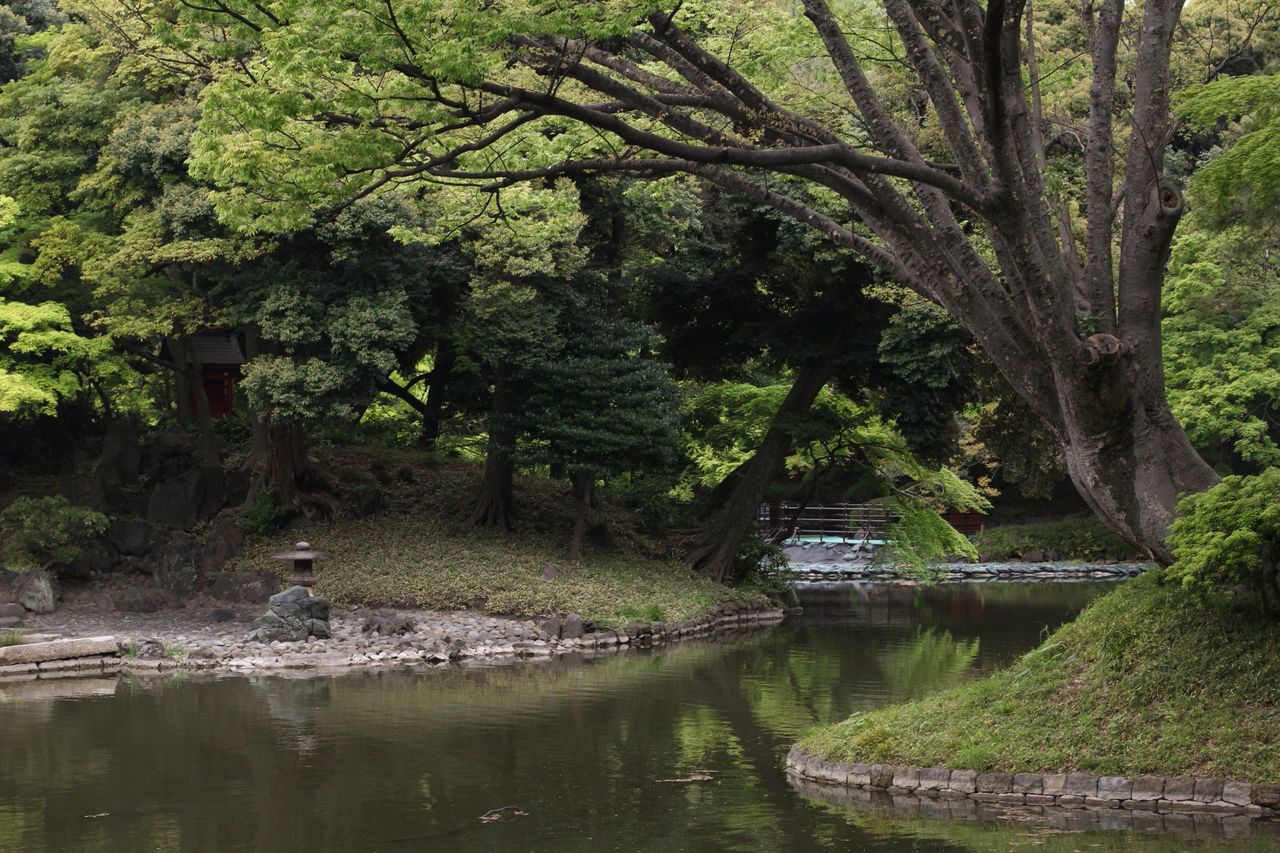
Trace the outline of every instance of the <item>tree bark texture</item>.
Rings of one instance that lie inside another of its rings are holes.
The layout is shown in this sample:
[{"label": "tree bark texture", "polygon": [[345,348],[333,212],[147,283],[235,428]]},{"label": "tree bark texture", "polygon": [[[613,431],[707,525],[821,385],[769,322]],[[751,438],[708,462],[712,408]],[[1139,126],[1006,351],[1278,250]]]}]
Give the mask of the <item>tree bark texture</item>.
[{"label": "tree bark texture", "polygon": [[501,367],[497,370],[492,394],[488,446],[481,485],[469,520],[473,525],[509,530],[513,529],[515,521],[513,493],[514,467],[512,456],[515,447],[516,437],[513,418],[514,406],[511,372],[509,368]]},{"label": "tree bark texture", "polygon": [[576,471],[571,478],[574,508],[574,523],[568,550],[568,560],[575,563],[580,560],[583,536],[586,526],[587,514],[592,502],[595,480],[594,472],[589,471]]},{"label": "tree bark texture", "polygon": [[456,361],[456,349],[453,339],[445,337],[441,339],[437,346],[427,392],[419,441],[419,446],[425,449],[435,449],[440,435],[446,392],[452,377]]}]

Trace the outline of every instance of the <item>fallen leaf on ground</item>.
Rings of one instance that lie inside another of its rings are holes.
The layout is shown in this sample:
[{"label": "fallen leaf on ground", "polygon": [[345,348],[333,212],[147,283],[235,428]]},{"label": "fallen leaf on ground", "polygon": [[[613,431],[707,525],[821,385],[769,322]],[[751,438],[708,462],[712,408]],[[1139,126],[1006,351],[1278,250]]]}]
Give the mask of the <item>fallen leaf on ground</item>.
[{"label": "fallen leaf on ground", "polygon": [[527,816],[529,813],[513,806],[504,806],[499,808],[491,810],[478,818],[483,822],[506,822],[522,816]]}]

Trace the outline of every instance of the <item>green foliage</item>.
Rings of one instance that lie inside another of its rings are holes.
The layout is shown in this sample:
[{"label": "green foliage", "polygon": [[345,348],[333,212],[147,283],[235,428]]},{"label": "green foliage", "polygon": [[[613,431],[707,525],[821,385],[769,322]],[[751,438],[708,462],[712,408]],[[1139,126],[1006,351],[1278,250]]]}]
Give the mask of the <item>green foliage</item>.
[{"label": "green foliage", "polygon": [[1138,557],[1134,547],[1126,543],[1093,516],[1062,519],[1058,521],[994,526],[986,528],[974,537],[973,543],[982,559],[993,561],[1017,559],[1032,552],[1057,555],[1055,559],[1089,561],[1124,561]]},{"label": "green foliage", "polygon": [[74,562],[87,542],[105,530],[108,524],[107,517],[92,509],[75,506],[60,497],[19,497],[0,512],[0,551],[9,567],[16,570],[26,570],[64,566]]},{"label": "green foliage", "polygon": [[925,695],[954,685],[967,674],[979,653],[980,643],[979,639],[966,640],[954,638],[949,631],[932,628],[917,627],[915,638],[897,646],[876,661],[896,701],[907,701],[921,698]]},{"label": "green foliage", "polygon": [[528,439],[521,456],[571,475],[583,470],[598,476],[658,468],[670,462],[674,445],[679,393],[664,364],[645,354],[653,350],[654,334],[648,327],[609,315],[610,305],[597,293],[574,291],[560,317],[565,343],[564,351],[525,373],[526,397],[519,416]]},{"label": "green foliage", "polygon": [[958,556],[977,561],[978,553],[973,544],[933,509],[909,502],[898,501],[896,507],[900,519],[890,528],[888,535],[889,544],[876,554],[877,560],[886,560],[905,566],[921,577],[927,577],[935,571],[938,564],[953,556]]},{"label": "green foliage", "polygon": [[1007,669],[991,677],[908,704],[876,710],[812,732],[799,742],[801,747],[830,760],[1039,773],[1081,770],[1108,775],[1150,774],[1224,777],[1262,782],[1280,782],[1280,626],[1275,621],[1216,601],[1207,603],[1152,570],[1103,597]]},{"label": "green foliage", "polygon": [[1193,218],[1185,224],[1172,250],[1164,306],[1165,367],[1171,406],[1195,445],[1219,468],[1245,474],[1280,464],[1280,284],[1275,259],[1280,243],[1274,230],[1240,225],[1221,229],[1207,228],[1201,219]]},{"label": "green foliage", "polygon": [[260,489],[242,508],[240,522],[244,531],[250,536],[265,536],[277,530],[287,517],[287,511],[276,501],[275,493],[267,489]]},{"label": "green foliage", "polygon": [[1277,206],[1280,202],[1280,108],[1280,73],[1267,76],[1223,77],[1204,85],[1189,87],[1181,93],[1179,112],[1201,128],[1213,128],[1223,122],[1238,122],[1230,128],[1226,145],[1219,148],[1197,172],[1192,183],[1196,195],[1214,215],[1223,218],[1275,222]]},{"label": "green foliage", "polygon": [[936,305],[910,293],[897,295],[898,309],[889,319],[877,348],[878,362],[895,378],[891,391],[881,397],[881,412],[893,421],[913,452],[923,457],[937,460],[949,457],[955,430],[955,414],[973,393],[974,356],[965,349],[970,337],[949,314]]},{"label": "green foliage", "polygon": [[756,531],[747,536],[735,557],[730,573],[729,582],[739,589],[751,591],[775,600],[781,600],[785,594],[790,577],[789,563],[780,544],[765,541]]},{"label": "green foliage", "polygon": [[1170,529],[1169,543],[1176,560],[1166,574],[1186,587],[1207,591],[1238,585],[1258,594],[1262,608],[1280,615],[1280,468],[1272,468],[1257,476],[1230,476],[1207,491],[1184,498],[1179,505],[1179,516]]},{"label": "green foliage", "polygon": [[11,646],[19,645],[25,642],[25,634],[22,628],[12,628],[0,631],[0,648]]},{"label": "green foliage", "polygon": [[640,608],[629,605],[624,605],[618,609],[618,615],[622,620],[632,621],[655,622],[664,620],[664,612],[661,606],[656,604],[650,604]]},{"label": "green foliage", "polygon": [[[318,591],[337,602],[447,609],[474,608],[488,613],[526,616],[575,612],[605,627],[619,627],[658,608],[663,620],[685,620],[704,615],[711,606],[723,602],[761,599],[752,591],[732,589],[699,576],[640,531],[629,513],[613,505],[601,510],[619,546],[612,552],[587,550],[579,563],[565,562],[562,536],[574,514],[571,499],[559,481],[517,475],[514,489],[522,524],[511,533],[479,530],[459,517],[459,508],[469,504],[480,475],[478,463],[435,460],[417,453],[383,450],[387,464],[401,464],[414,472],[412,478],[395,477],[386,489],[386,508],[370,517],[357,518],[344,514],[313,536],[312,543],[333,555],[318,566]],[[232,569],[283,572],[285,567],[269,555],[291,547],[297,532],[283,531],[250,541]],[[548,564],[555,566],[557,576],[549,581],[542,576]]]}]

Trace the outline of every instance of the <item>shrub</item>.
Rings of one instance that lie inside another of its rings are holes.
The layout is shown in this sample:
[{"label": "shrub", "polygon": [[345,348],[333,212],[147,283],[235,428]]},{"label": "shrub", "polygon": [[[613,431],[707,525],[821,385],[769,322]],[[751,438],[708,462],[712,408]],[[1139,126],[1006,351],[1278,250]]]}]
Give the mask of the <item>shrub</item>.
[{"label": "shrub", "polygon": [[781,599],[785,594],[790,577],[789,562],[779,544],[767,542],[757,532],[747,537],[735,558],[729,583],[741,589],[762,594],[774,599]]},{"label": "shrub", "polygon": [[241,513],[241,526],[247,535],[262,536],[273,532],[279,528],[287,516],[287,511],[277,503],[271,490],[261,489],[244,506]]},{"label": "shrub", "polygon": [[1280,469],[1273,468],[1255,476],[1229,476],[1208,491],[1186,497],[1179,504],[1180,516],[1171,527],[1169,543],[1176,561],[1166,575],[1180,581],[1184,586],[1205,591],[1226,587],[1241,586],[1256,593],[1264,610],[1280,616]]},{"label": "shrub", "polygon": [[1093,517],[1076,517],[1053,522],[1007,525],[985,529],[974,538],[974,543],[983,560],[995,561],[1019,558],[1032,551],[1055,554],[1057,558],[1090,561],[1135,559],[1138,555],[1135,549]]},{"label": "shrub", "polygon": [[9,567],[19,571],[69,565],[80,556],[84,545],[106,529],[109,523],[106,516],[92,509],[72,505],[64,497],[19,497],[0,513],[0,551]]}]

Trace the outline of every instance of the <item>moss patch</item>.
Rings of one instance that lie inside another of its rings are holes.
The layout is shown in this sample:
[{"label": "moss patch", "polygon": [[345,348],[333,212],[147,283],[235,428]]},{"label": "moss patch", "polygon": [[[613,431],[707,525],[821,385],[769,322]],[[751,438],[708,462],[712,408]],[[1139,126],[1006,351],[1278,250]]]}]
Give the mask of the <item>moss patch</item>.
[{"label": "moss patch", "polygon": [[837,761],[1026,772],[1086,771],[1101,774],[1209,775],[1263,782],[1280,782],[1280,625],[1221,602],[1204,603],[1176,586],[1159,584],[1159,572],[1149,572],[1095,602],[1074,622],[1062,627],[1038,648],[993,677],[916,702],[855,715],[843,722],[808,733],[798,745],[808,752]]},{"label": "moss patch", "polygon": [[[229,569],[286,572],[286,567],[269,556],[304,538],[333,556],[318,565],[318,592],[336,601],[441,609],[473,608],[491,614],[530,615],[575,612],[604,626],[620,626],[629,621],[684,620],[703,614],[712,604],[734,600],[757,600],[757,595],[728,588],[691,573],[679,558],[677,544],[646,536],[625,511],[607,508],[601,512],[617,545],[611,550],[587,549],[580,563],[570,563],[564,558],[573,518],[567,486],[540,478],[521,477],[516,484],[516,505],[521,519],[515,533],[478,529],[465,522],[471,496],[481,479],[478,465],[397,454],[393,459],[348,452],[325,461],[335,467],[369,466],[384,484],[385,508],[368,518],[340,517],[331,523],[254,538]],[[554,579],[542,577],[548,565],[554,567]]]}]

